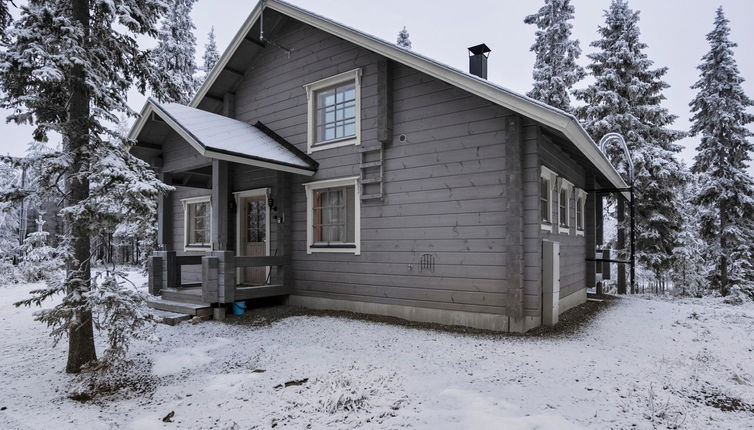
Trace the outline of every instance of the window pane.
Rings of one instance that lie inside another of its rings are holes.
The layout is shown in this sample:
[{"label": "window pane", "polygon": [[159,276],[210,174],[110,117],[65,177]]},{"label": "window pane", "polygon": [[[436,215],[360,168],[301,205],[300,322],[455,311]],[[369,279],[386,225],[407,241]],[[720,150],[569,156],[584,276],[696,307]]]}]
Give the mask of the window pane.
[{"label": "window pane", "polygon": [[320,142],[354,136],[356,132],[356,103],[355,99],[356,95],[354,82],[349,84],[317,92],[316,105],[317,112],[315,116],[316,126],[316,141]]},{"label": "window pane", "polygon": [[540,196],[541,204],[541,218],[543,222],[550,222],[550,217],[549,210],[550,212],[549,199],[549,181],[542,178],[540,180],[540,186],[541,198]]},{"label": "window pane", "polygon": [[353,227],[355,188],[352,186],[314,190],[313,215],[313,242],[328,243],[353,243]]},{"label": "window pane", "polygon": [[211,207],[209,202],[203,202],[199,203],[193,203],[187,205],[186,215],[188,219],[187,245],[192,246],[209,246],[210,238],[210,215]]}]

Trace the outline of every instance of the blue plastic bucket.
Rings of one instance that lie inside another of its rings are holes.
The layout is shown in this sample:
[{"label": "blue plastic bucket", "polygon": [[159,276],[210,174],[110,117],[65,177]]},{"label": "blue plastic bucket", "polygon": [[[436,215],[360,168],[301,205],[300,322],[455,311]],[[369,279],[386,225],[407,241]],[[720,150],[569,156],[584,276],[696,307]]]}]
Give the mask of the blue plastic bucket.
[{"label": "blue plastic bucket", "polygon": [[242,315],[245,313],[246,309],[246,305],[245,301],[238,301],[234,302],[232,307],[232,311],[234,315]]}]

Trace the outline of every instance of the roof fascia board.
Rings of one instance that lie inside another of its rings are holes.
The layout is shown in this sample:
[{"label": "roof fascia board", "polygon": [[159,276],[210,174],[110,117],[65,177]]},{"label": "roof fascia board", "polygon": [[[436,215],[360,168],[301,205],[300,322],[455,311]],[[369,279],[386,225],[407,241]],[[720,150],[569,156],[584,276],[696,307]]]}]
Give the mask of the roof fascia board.
[{"label": "roof fascia board", "polygon": [[248,165],[274,170],[298,174],[307,176],[311,176],[315,174],[315,171],[291,166],[268,162],[257,159],[252,159],[227,153],[215,151],[211,149],[208,149],[205,154],[201,154],[207,157],[222,160]]}]

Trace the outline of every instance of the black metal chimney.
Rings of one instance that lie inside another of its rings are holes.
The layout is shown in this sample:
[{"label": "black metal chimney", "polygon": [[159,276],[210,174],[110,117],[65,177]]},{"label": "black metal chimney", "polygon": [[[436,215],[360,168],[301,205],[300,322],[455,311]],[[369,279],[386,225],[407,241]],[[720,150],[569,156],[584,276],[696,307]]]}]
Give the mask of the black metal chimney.
[{"label": "black metal chimney", "polygon": [[487,80],[487,60],[490,52],[491,52],[490,48],[485,45],[487,44],[480,44],[469,48],[468,49],[470,54],[469,61],[469,72],[472,74]]}]

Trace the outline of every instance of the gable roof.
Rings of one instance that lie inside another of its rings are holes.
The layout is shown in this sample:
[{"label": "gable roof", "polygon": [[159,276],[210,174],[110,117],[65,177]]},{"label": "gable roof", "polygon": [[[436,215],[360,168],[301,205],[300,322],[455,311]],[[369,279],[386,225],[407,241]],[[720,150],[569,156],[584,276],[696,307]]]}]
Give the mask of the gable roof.
[{"label": "gable roof", "polygon": [[391,43],[280,0],[261,0],[255,7],[194,97],[190,105],[195,108],[200,104],[210,89],[260,16],[265,7],[273,10],[374,52],[392,60],[432,76],[534,120],[560,132],[575,145],[578,149],[605,177],[616,188],[628,188],[621,177],[573,115],[483,79],[416,53],[410,50],[402,49]]},{"label": "gable roof", "polygon": [[244,122],[191,107],[175,103],[159,103],[150,97],[142,110],[140,117],[129,134],[129,139],[136,139],[154,113],[156,114],[203,156],[272,169],[313,176],[317,169],[317,163],[305,154],[273,133],[266,127],[260,123],[254,126]]}]

